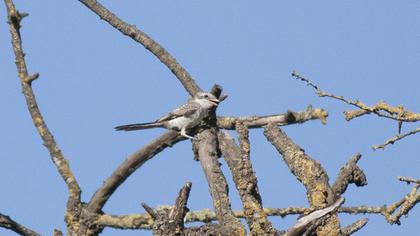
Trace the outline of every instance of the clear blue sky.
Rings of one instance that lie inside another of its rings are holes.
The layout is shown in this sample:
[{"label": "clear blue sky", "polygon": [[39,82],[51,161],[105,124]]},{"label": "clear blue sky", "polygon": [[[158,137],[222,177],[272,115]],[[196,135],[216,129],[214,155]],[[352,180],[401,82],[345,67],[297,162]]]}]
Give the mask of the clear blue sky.
[{"label": "clear blue sky", "polygon": [[[311,89],[290,77],[291,71],[297,70],[327,91],[373,104],[383,99],[393,105],[404,104],[407,109],[420,112],[420,1],[399,1],[210,1],[108,1],[101,2],[123,19],[138,26],[166,48],[191,73],[202,88],[209,90],[214,83],[220,83],[229,97],[219,106],[218,115],[263,115],[305,109],[308,104],[327,109],[330,115],[325,127],[318,120],[283,128],[312,158],[319,160],[328,173],[332,182],[341,166],[356,152],[364,154],[360,164],[367,176],[369,185],[362,188],[350,186],[344,195],[347,206],[366,204],[376,206],[394,202],[410,191],[411,187],[395,180],[398,175],[420,178],[419,135],[408,138],[382,151],[372,151],[370,147],[396,134],[397,123],[371,116],[345,122],[341,111],[352,108],[336,101],[317,97]],[[18,9],[31,15],[23,21],[22,32],[29,72],[40,72],[40,78],[33,85],[41,109],[49,126],[67,158],[83,190],[83,200],[88,201],[93,193],[126,157],[164,131],[160,129],[127,133],[115,132],[112,127],[126,123],[151,121],[186,101],[187,94],[169,70],[141,46],[113,29],[77,1],[16,1]],[[1,22],[0,33],[0,99],[2,132],[0,136],[1,180],[0,212],[7,215],[45,235],[50,235],[54,228],[65,230],[63,219],[67,191],[30,119],[17,77],[6,20],[4,3],[0,7]],[[187,181],[194,182],[189,203],[190,209],[213,208],[201,166],[193,160],[190,142],[186,141],[164,151],[132,175],[115,193],[104,209],[108,214],[123,214],[144,212],[139,203],[145,202],[152,206],[172,204],[179,189]],[[265,207],[307,206],[304,188],[287,169],[281,158],[258,129],[251,132],[252,160],[258,179]],[[387,224],[382,216],[369,216],[370,222],[358,235],[419,235],[420,206],[416,206],[400,226]],[[295,222],[296,217],[271,218],[278,228],[285,229]],[[225,172],[230,183],[233,209],[240,209],[241,205],[229,173]],[[106,229],[102,235],[140,235],[135,231],[121,231]],[[343,226],[363,217],[342,215]],[[0,230],[0,235],[13,235],[10,231]],[[402,127],[407,131],[417,126],[412,124]],[[144,230],[141,235],[151,235]]]}]

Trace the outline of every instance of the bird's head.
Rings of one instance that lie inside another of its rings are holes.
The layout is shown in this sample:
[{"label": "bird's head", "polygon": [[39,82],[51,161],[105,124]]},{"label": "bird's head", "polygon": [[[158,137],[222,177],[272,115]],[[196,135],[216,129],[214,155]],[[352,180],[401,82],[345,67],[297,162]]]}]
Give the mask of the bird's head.
[{"label": "bird's head", "polygon": [[192,98],[198,103],[205,108],[210,108],[218,105],[220,102],[213,94],[204,92],[199,92]]}]

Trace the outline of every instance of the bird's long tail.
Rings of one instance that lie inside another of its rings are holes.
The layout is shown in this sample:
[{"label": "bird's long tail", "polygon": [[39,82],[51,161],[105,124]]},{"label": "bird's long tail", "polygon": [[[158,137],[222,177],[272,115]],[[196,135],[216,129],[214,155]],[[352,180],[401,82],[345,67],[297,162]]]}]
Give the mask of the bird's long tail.
[{"label": "bird's long tail", "polygon": [[115,130],[120,131],[130,131],[146,129],[159,127],[163,127],[161,123],[155,122],[150,122],[148,123],[143,123],[133,124],[123,125],[115,127]]}]

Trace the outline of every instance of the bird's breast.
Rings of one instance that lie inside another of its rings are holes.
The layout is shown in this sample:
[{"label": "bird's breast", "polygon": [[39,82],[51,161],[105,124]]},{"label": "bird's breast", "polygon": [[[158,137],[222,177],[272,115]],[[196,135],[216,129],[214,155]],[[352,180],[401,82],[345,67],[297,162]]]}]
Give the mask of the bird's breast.
[{"label": "bird's breast", "polygon": [[179,130],[188,125],[191,121],[191,119],[189,118],[183,117],[179,117],[168,121],[167,124],[168,127],[166,128],[173,129],[177,129]]}]

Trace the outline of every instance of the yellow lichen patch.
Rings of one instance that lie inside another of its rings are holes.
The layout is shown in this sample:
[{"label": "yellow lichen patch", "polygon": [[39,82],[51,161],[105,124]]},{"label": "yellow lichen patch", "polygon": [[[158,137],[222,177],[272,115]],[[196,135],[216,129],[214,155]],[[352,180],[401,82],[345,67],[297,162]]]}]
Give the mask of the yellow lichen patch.
[{"label": "yellow lichen patch", "polygon": [[327,123],[328,112],[326,110],[322,109],[315,109],[313,112],[315,117],[319,118],[319,119],[323,125],[326,125]]},{"label": "yellow lichen patch", "polygon": [[37,127],[41,126],[43,122],[42,118],[38,117],[34,117],[33,120],[34,123],[36,127]]}]

